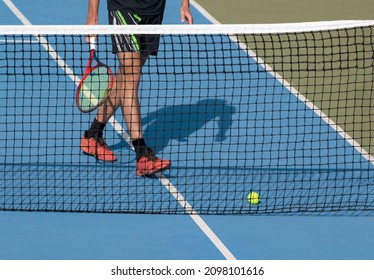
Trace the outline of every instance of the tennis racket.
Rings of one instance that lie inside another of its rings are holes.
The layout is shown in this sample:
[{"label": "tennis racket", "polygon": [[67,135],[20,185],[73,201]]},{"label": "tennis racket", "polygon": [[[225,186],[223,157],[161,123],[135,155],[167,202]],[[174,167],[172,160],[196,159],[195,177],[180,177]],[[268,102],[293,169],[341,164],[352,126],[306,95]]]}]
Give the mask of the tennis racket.
[{"label": "tennis racket", "polygon": [[90,54],[88,63],[83,76],[78,86],[76,93],[76,104],[80,111],[86,113],[91,112],[96,109],[103,104],[106,99],[109,95],[113,86],[113,75],[111,69],[103,63],[97,58],[96,51],[96,37],[90,37],[89,41],[90,43]]}]

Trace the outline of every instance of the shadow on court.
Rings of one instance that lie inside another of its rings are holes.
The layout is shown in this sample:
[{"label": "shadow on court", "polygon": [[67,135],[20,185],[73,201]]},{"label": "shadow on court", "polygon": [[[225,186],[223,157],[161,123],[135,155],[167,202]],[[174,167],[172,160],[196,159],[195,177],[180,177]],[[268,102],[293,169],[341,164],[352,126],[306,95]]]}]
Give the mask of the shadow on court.
[{"label": "shadow on court", "polygon": [[227,137],[227,133],[231,126],[232,122],[232,115],[236,112],[236,108],[230,105],[224,99],[204,99],[192,104],[187,104],[167,106],[149,114],[143,118],[144,136],[150,146],[154,148],[155,152],[160,152],[168,145],[171,140],[176,140],[180,142],[187,142],[189,137],[201,129],[211,121],[215,121],[214,127],[203,132],[205,136],[201,140],[202,143],[211,142],[223,142]]},{"label": "shadow on court", "polygon": [[[233,116],[237,110],[234,106],[229,105],[224,99],[204,99],[192,104],[186,104],[166,106],[143,117],[142,122],[144,130],[144,137],[149,145],[156,153],[161,151],[168,145],[171,140],[176,140],[180,142],[187,142],[189,137],[201,129],[211,121],[215,121],[214,128],[210,129],[205,129],[203,138],[197,142],[205,143],[222,142],[227,139],[227,133],[231,126]],[[116,150],[128,148],[128,144],[122,140],[109,148]]]}]

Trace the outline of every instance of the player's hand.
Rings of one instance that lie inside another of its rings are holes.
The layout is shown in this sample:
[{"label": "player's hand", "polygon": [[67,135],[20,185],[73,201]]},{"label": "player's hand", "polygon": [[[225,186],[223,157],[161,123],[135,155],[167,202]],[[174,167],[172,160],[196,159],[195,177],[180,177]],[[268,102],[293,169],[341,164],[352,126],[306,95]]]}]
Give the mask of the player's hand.
[{"label": "player's hand", "polygon": [[181,18],[181,22],[183,22],[187,21],[188,24],[193,24],[193,17],[189,7],[189,4],[182,4],[181,8],[180,9]]},{"label": "player's hand", "polygon": [[[88,17],[86,23],[86,25],[97,25],[99,24],[97,20],[92,18]],[[86,35],[86,43],[89,44],[90,42],[90,38],[93,37],[97,37],[97,35],[93,34],[88,34],[90,35]]]}]

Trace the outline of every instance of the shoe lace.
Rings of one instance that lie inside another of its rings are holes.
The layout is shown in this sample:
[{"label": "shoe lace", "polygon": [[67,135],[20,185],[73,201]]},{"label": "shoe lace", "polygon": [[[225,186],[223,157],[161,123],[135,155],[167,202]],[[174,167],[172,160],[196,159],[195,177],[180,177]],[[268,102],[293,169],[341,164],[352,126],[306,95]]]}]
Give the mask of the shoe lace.
[{"label": "shoe lace", "polygon": [[154,162],[157,158],[154,154],[153,152],[149,152],[146,156],[148,160],[150,160]]},{"label": "shoe lace", "polygon": [[153,162],[156,161],[157,158],[153,152],[154,151],[150,148],[148,147],[144,147],[146,148],[142,150],[142,154],[138,155],[138,161],[141,157],[145,157],[148,161],[149,160]]},{"label": "shoe lace", "polygon": [[96,140],[99,145],[103,147],[108,149],[109,148],[105,141],[103,137],[99,137],[101,138],[97,138]]}]

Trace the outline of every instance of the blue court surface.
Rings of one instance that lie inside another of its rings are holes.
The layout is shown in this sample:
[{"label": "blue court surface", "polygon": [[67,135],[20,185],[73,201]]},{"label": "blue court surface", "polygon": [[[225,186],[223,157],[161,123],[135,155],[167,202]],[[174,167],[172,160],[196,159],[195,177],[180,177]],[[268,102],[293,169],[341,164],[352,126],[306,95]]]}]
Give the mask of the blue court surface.
[{"label": "blue court surface", "polygon": [[[374,240],[370,237],[374,226],[373,217],[291,216],[201,216],[202,220],[185,215],[94,214],[25,212],[0,212],[0,259],[156,259],[209,259],[213,260],[230,258],[243,259],[323,259],[373,259]],[[256,98],[256,102],[266,104],[261,101],[270,97],[265,94],[254,97],[249,95],[237,100],[211,100],[208,92],[201,91],[197,97],[179,104],[171,103],[176,99],[168,99],[167,90],[158,96],[155,102],[166,105],[157,111],[143,112],[146,138],[155,139],[154,146],[157,152],[172,153],[170,149],[178,147],[178,159],[181,164],[167,172],[167,176],[183,193],[183,188],[188,188],[189,178],[195,176],[193,184],[200,184],[198,173],[204,163],[195,162],[189,167],[182,155],[195,152],[188,150],[197,147],[180,144],[193,134],[194,139],[214,138],[214,134],[209,135],[209,131],[214,131],[214,120],[217,116],[211,115],[209,110],[201,112],[206,116],[202,123],[195,121],[195,127],[186,127],[185,135],[164,135],[161,140],[151,133],[161,130],[166,121],[159,116],[181,116],[175,123],[183,123],[183,113],[219,105],[223,114],[232,114],[230,124],[224,124],[220,133],[223,142],[225,134],[239,135],[247,128],[248,142],[253,143],[253,154],[261,154],[262,166],[269,166],[269,172],[280,163],[278,158],[297,159],[297,150],[280,146],[290,138],[296,143],[302,141],[310,145],[310,151],[324,144],[314,142],[312,132],[309,139],[305,139],[305,128],[319,125],[321,121],[312,111],[305,115],[305,105],[290,93],[283,103],[284,94],[276,94],[277,88],[284,92],[280,84],[275,89],[274,101],[288,107],[279,112],[295,112],[294,118],[303,123],[310,122],[308,127],[296,127],[286,135],[273,129],[277,146],[255,145],[258,137],[250,131],[250,127],[270,127],[264,121],[267,112],[274,109],[264,106],[262,116],[256,115],[242,116],[252,109],[241,110],[240,103],[254,103],[244,99]],[[0,25],[20,24],[26,19],[35,25],[58,25],[85,24],[87,9],[87,1],[52,1],[33,0],[32,4],[19,0],[13,0],[14,5],[25,15],[21,20],[2,0],[0,4]],[[340,160],[339,151],[345,151],[365,169],[372,169],[372,165],[347,143],[339,140],[336,154],[325,154],[337,158],[334,169],[355,169],[348,161]],[[165,24],[179,24],[179,1],[169,0],[164,19]],[[226,177],[214,178],[214,168],[211,184],[216,184],[214,180],[229,181],[232,176],[245,187],[246,178],[237,171],[228,169]],[[111,145],[131,165],[134,161],[132,153],[115,140]],[[240,149],[240,142],[237,147],[215,150],[219,145],[209,147],[210,153],[229,158],[230,149]],[[206,24],[211,23],[200,11],[192,7],[195,23]],[[248,57],[248,69],[240,69],[244,80],[250,80],[251,67],[257,67],[256,62]],[[326,125],[319,128],[327,135],[324,143],[338,138],[332,128]],[[310,157],[309,166],[322,165],[330,160],[321,156],[317,158]],[[61,167],[61,178],[69,178],[79,167],[73,166],[68,169]],[[256,165],[256,156],[250,157],[243,153],[242,157],[236,158],[237,162],[244,161],[251,165]],[[107,24],[105,1],[101,2],[100,23]],[[70,115],[64,122],[74,125],[74,118],[87,118],[87,124],[91,116]],[[72,128],[72,139],[80,139],[81,128]],[[240,125],[240,118],[255,120],[246,128]],[[153,98],[144,98],[151,104],[142,104],[147,108],[154,108]],[[77,146],[77,152],[70,155],[56,152],[60,156],[73,157],[80,154]],[[258,188],[265,192],[269,186],[259,183]],[[87,157],[87,165],[96,163],[94,159]],[[233,88],[240,87],[231,79],[232,85],[224,85]],[[144,79],[142,87],[146,87],[150,82]],[[190,88],[189,84],[181,84],[181,88]],[[328,185],[330,177],[322,178]],[[43,174],[47,177],[48,171],[47,165]],[[17,121],[17,116],[13,115],[12,123]],[[104,184],[98,177],[97,185]],[[25,146],[32,146],[32,139]],[[284,151],[284,155],[272,155]],[[152,67],[154,62],[150,61],[148,67]],[[73,92],[75,86],[72,81],[71,88]],[[82,180],[87,174],[81,172]],[[178,178],[178,173],[187,175]],[[235,103],[237,107],[226,105]],[[30,105],[26,99],[24,105]],[[334,178],[342,174],[333,174]],[[199,130],[204,125],[206,130]],[[180,206],[175,201],[175,208]],[[216,160],[212,155],[212,163]],[[72,158],[70,162],[78,162]],[[157,84],[163,89],[163,84]],[[344,174],[347,179],[350,174]],[[9,178],[10,183],[16,183]]]}]

